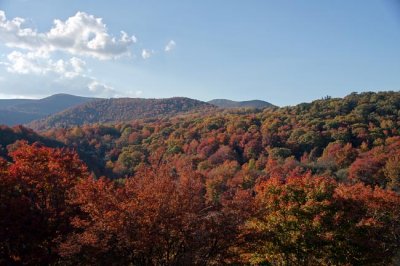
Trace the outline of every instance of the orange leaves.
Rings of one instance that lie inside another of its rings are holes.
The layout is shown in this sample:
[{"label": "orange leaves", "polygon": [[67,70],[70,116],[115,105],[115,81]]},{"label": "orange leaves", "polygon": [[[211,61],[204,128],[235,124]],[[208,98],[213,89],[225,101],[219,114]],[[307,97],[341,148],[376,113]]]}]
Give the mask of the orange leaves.
[{"label": "orange leaves", "polygon": [[[267,181],[261,183],[256,189],[257,194],[255,200],[256,210],[258,210],[254,216],[250,218],[247,228],[247,233],[254,241],[248,244],[249,251],[253,250],[253,258],[257,263],[268,262],[274,264],[283,264],[291,262],[289,261],[299,262],[303,260],[318,262],[317,258],[324,252],[326,252],[325,244],[326,238],[321,236],[330,234],[331,230],[330,221],[330,217],[333,204],[330,200],[335,191],[336,183],[330,179],[321,177],[314,177],[309,174],[299,176],[289,176],[284,180],[278,177],[272,178]],[[263,254],[264,259],[256,257]],[[320,246],[316,251],[314,246]]]},{"label": "orange leaves", "polygon": [[[400,224],[400,195],[383,189],[368,187],[361,183],[341,184],[331,178],[315,176],[305,170],[293,157],[273,159],[269,158],[267,164],[269,178],[256,168],[253,160],[241,166],[236,160],[223,160],[220,165],[202,173],[195,170],[196,160],[182,156],[164,158],[161,150],[149,161],[149,165],[139,165],[134,176],[123,180],[97,179],[89,177],[85,167],[74,152],[62,149],[52,149],[20,142],[10,154],[14,161],[10,164],[0,159],[1,196],[0,215],[8,218],[0,220],[0,237],[5,240],[1,250],[4,263],[14,263],[18,260],[33,263],[46,263],[61,262],[91,264],[163,264],[167,265],[221,263],[324,264],[343,265],[347,264],[389,262],[399,246]],[[219,152],[223,158],[229,150],[223,147]],[[373,156],[379,156],[384,153],[377,149]]]},{"label": "orange leaves", "polygon": [[0,212],[2,216],[0,230],[1,238],[5,241],[0,244],[0,250],[5,251],[2,256],[10,264],[14,257],[28,264],[45,264],[54,262],[57,257],[56,245],[71,231],[69,220],[75,209],[70,206],[67,199],[71,190],[79,178],[87,178],[86,168],[74,152],[62,149],[53,149],[37,145],[29,145],[25,142],[19,142],[10,154],[13,162],[8,165],[1,161],[2,169],[0,186],[5,189]]},{"label": "orange leaves", "polygon": [[182,264],[189,265],[228,260],[231,245],[238,241],[239,230],[244,221],[251,213],[251,193],[243,190],[224,192],[219,203],[215,204],[206,201],[205,192],[204,176],[193,171],[193,166],[187,161],[174,160],[168,163],[164,163],[151,167],[140,167],[134,177],[128,178],[122,183],[118,183],[102,178],[98,180],[88,178],[78,182],[73,192],[72,203],[79,207],[80,211],[72,221],[75,230],[61,246],[60,251],[64,258],[71,261],[78,260],[88,263],[96,263],[113,258],[114,263],[125,264]]},{"label": "orange leaves", "polygon": [[398,165],[398,158],[400,155],[400,142],[399,138],[389,138],[387,141],[387,145],[374,147],[374,148],[360,155],[349,168],[349,177],[354,180],[361,181],[366,184],[374,186],[377,185],[383,188],[387,186],[395,190],[397,189],[400,172]]},{"label": "orange leaves", "polygon": [[327,162],[332,161],[334,162],[336,167],[340,169],[348,167],[356,158],[357,156],[357,150],[353,148],[352,144],[348,143],[344,144],[340,142],[333,142],[328,145],[325,149],[320,159],[321,161],[325,161]]},{"label": "orange leaves", "polygon": [[[95,125],[69,129],[57,129],[47,134],[78,150],[90,167],[99,176],[120,177],[124,179],[89,178],[86,168],[78,159],[74,152],[18,142],[6,147],[22,136],[33,141],[39,136],[21,126],[13,130],[0,127],[0,154],[5,156],[8,149],[10,164],[0,159],[0,215],[7,218],[0,220],[0,245],[1,265],[25,261],[29,263],[151,265],[233,264],[314,265],[349,265],[388,264],[400,246],[400,226],[399,195],[388,190],[398,191],[400,171],[400,137],[390,137],[398,132],[398,110],[385,106],[385,102],[391,102],[394,95],[390,93],[377,102],[370,94],[349,96],[342,100],[330,99],[273,110],[255,111],[231,111],[218,114],[196,114],[172,118],[143,120],[115,125]],[[379,112],[368,113],[356,106],[362,103],[373,104]]]},{"label": "orange leaves", "polygon": [[[62,254],[70,256],[75,255],[79,257],[89,255],[93,260],[112,254],[119,263],[139,262],[150,258],[154,263],[171,262],[176,260],[183,247],[190,249],[197,244],[193,237],[201,227],[201,210],[205,207],[202,198],[203,188],[199,179],[182,169],[177,171],[164,165],[156,170],[149,168],[141,168],[135,177],[127,179],[124,185],[117,185],[113,182],[105,179],[95,180],[86,180],[78,184],[75,190],[76,196],[75,203],[79,205],[83,213],[74,220],[74,225],[78,231],[62,246]],[[117,257],[125,252],[129,252],[127,257]],[[92,238],[97,240],[94,242],[90,242]]]},{"label": "orange leaves", "polygon": [[360,183],[353,185],[339,184],[331,178],[315,177],[307,174],[300,176],[289,176],[285,179],[273,178],[258,185],[256,189],[257,193],[255,200],[257,212],[248,222],[246,232],[249,238],[254,240],[247,244],[248,251],[253,253],[253,261],[258,263],[267,262],[275,264],[300,263],[304,261],[311,264],[330,264],[339,265],[360,262],[368,263],[390,261],[396,249],[400,244],[398,240],[400,225],[400,195],[377,188],[372,189]]}]

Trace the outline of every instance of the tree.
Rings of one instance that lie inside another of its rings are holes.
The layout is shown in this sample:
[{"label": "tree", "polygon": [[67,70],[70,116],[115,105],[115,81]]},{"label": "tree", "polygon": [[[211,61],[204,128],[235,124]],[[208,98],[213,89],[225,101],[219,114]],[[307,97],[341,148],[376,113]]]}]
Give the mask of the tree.
[{"label": "tree", "polygon": [[348,143],[344,144],[340,142],[332,142],[324,149],[323,154],[320,159],[321,161],[330,162],[328,161],[333,161],[336,167],[340,169],[349,167],[352,162],[356,159],[357,155],[357,151],[353,148],[351,143]]},{"label": "tree", "polygon": [[243,254],[247,256],[248,261],[254,264],[267,263],[274,265],[369,265],[382,264],[387,265],[391,263],[400,245],[400,196],[392,192],[386,191],[378,187],[374,188],[368,187],[361,183],[351,185],[339,184],[331,178],[321,177],[315,177],[308,174],[288,176],[284,182],[278,178],[273,178],[261,183],[257,188],[255,201],[257,213],[249,219],[244,231],[247,241]]},{"label": "tree", "polygon": [[255,215],[249,219],[246,228],[248,242],[247,251],[251,254],[249,261],[254,264],[268,263],[274,265],[320,265],[328,251],[333,229],[333,204],[331,200],[337,184],[331,179],[319,177],[313,177],[308,174],[303,176],[289,176],[284,182],[278,178],[272,178],[260,184],[256,190],[255,209],[258,210]]},{"label": "tree", "polygon": [[334,251],[337,258],[352,265],[391,265],[394,258],[399,256],[398,251],[400,247],[400,195],[393,192],[385,190],[379,187],[372,188],[361,183],[351,185],[340,184],[336,189],[334,198],[338,205],[338,209],[336,217],[341,223],[337,225],[336,247]]},{"label": "tree", "polygon": [[128,178],[122,186],[104,178],[97,180],[84,180],[77,185],[74,194],[73,202],[80,207],[82,214],[74,218],[75,233],[61,246],[62,255],[68,260],[90,263],[105,263],[152,265],[157,264],[169,265],[201,263],[210,259],[207,230],[207,207],[204,200],[204,189],[201,176],[194,175],[191,169],[176,169],[164,164],[157,168],[141,167],[133,178]]},{"label": "tree", "polygon": [[15,150],[10,153],[13,162],[7,166],[2,161],[1,179],[2,193],[1,216],[1,243],[0,249],[6,262],[29,264],[46,264],[55,262],[58,258],[57,247],[60,242],[72,230],[68,220],[76,211],[68,202],[69,193],[79,179],[86,178],[88,174],[85,166],[79,159],[75,152],[64,149],[54,149],[41,146],[37,144],[30,145],[26,142],[20,142]]},{"label": "tree", "polygon": [[383,171],[384,167],[386,163],[387,156],[382,148],[383,147],[378,147],[379,149],[372,150],[366,153],[361,157],[357,158],[351,165],[349,169],[349,178],[354,180],[363,182],[368,185],[385,187],[387,181]]},{"label": "tree", "polygon": [[398,192],[400,191],[400,156],[398,155],[394,155],[394,157],[390,157],[386,163],[386,164],[383,171],[385,175],[388,180],[387,186],[388,188]]}]

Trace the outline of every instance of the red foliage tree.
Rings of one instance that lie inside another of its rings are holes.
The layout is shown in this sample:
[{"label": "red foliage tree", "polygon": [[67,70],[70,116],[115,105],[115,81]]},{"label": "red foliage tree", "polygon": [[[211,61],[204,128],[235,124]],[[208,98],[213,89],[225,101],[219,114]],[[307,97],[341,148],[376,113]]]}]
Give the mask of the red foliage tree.
[{"label": "red foliage tree", "polygon": [[0,252],[4,252],[5,261],[26,264],[35,264],[52,263],[57,259],[57,245],[70,231],[69,219],[74,212],[67,200],[70,192],[77,180],[88,176],[86,168],[80,160],[75,152],[63,149],[53,149],[41,146],[37,144],[29,145],[25,142],[20,142],[10,154],[13,162],[6,167],[3,161],[0,184],[1,190],[6,192],[2,196],[1,212],[2,218],[1,234],[2,238]]}]

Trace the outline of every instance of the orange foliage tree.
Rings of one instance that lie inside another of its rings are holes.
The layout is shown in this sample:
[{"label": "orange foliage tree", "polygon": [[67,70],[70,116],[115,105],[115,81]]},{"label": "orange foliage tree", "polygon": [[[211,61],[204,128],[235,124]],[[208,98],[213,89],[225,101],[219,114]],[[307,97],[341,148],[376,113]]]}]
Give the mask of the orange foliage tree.
[{"label": "orange foliage tree", "polygon": [[2,240],[0,246],[0,253],[4,263],[45,264],[54,262],[58,256],[57,245],[71,230],[69,219],[75,211],[69,204],[67,199],[71,190],[79,179],[88,177],[86,168],[75,152],[64,149],[54,149],[41,146],[37,144],[30,145],[25,142],[19,142],[14,151],[10,153],[13,163],[7,164],[1,160],[0,180],[1,200],[0,212],[1,216],[0,223],[0,236]]},{"label": "orange foliage tree", "polygon": [[255,201],[257,213],[250,218],[245,229],[244,233],[248,241],[242,254],[251,264],[268,263],[275,265],[347,265],[375,263],[389,264],[394,257],[399,246],[400,214],[400,195],[377,188],[373,189],[359,183],[354,185],[340,185],[331,178],[321,177],[315,177],[307,175],[292,175],[283,180],[279,178],[273,178],[261,183],[256,189],[257,193]]},{"label": "orange foliage tree", "polygon": [[227,259],[233,242],[238,224],[242,216],[235,212],[239,207],[233,202],[240,202],[243,196],[237,195],[238,201],[233,200],[223,206],[218,206],[206,201],[204,181],[204,176],[195,173],[190,165],[183,162],[171,163],[172,162],[150,167],[141,167],[134,177],[126,179],[123,184],[117,183],[104,178],[98,180],[90,179],[85,179],[78,183],[74,191],[72,202],[80,208],[81,213],[71,221],[76,230],[61,246],[61,254],[66,260],[93,264],[100,263],[106,263],[150,265],[182,265],[205,264],[211,261],[221,262]]}]

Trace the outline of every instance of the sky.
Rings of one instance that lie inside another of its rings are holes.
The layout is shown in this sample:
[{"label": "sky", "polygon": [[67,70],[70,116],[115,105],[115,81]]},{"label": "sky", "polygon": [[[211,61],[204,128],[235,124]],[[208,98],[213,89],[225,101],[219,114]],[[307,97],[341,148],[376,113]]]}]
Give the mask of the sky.
[{"label": "sky", "polygon": [[307,102],[327,96],[342,97],[353,92],[392,90],[400,90],[400,0],[336,0],[332,1],[310,0],[305,1],[279,0],[218,0],[185,1],[179,0],[84,0],[0,0],[0,98],[39,98],[58,93],[68,93],[82,96],[163,98],[181,96],[204,100],[223,98],[238,100],[262,99],[281,106]]}]

